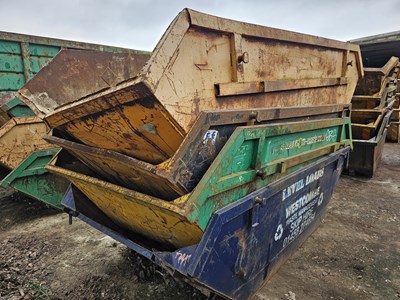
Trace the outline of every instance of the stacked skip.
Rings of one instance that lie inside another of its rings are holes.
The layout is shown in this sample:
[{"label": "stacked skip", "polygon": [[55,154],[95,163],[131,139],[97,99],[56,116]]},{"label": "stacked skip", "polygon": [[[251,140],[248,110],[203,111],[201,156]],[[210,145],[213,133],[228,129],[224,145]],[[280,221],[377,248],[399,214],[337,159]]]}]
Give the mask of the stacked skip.
[{"label": "stacked skip", "polygon": [[352,125],[352,132],[354,149],[350,157],[348,170],[350,174],[357,174],[372,177],[380,162],[385,141],[389,133],[389,140],[398,142],[398,108],[399,103],[397,91],[397,83],[399,75],[399,59],[396,57],[391,57],[387,63],[381,68],[364,68],[364,78],[359,81],[352,99],[352,111],[351,115]]},{"label": "stacked skip", "polygon": [[201,286],[228,298],[248,298],[316,227],[325,211],[352,144],[349,104],[359,78],[363,74],[359,47],[351,44],[224,19],[185,9],[174,20],[140,71],[128,78],[118,81],[110,70],[102,76],[113,84],[79,98],[53,88],[52,80],[60,80],[65,91],[72,91],[76,85],[91,87],[87,78],[97,70],[82,61],[78,70],[66,65],[58,78],[53,76],[52,63],[42,70],[41,82],[34,79],[18,92],[24,102],[54,130],[44,140],[63,148],[46,167],[49,171],[73,182],[62,203],[72,216],[76,216],[168,269],[177,271],[195,286]]},{"label": "stacked skip", "polygon": [[[398,31],[360,38],[350,41],[356,44],[360,45],[360,49],[362,54],[362,58],[364,67],[373,68],[380,68],[386,64],[393,57],[400,57],[400,32]],[[397,100],[393,106],[393,111],[390,124],[387,131],[386,141],[399,143],[400,125],[400,111],[399,94],[397,94]],[[391,75],[392,79],[397,79],[398,88],[396,93],[400,93],[399,73]]]},{"label": "stacked skip", "polygon": [[388,128],[388,132],[386,137],[386,141],[398,143],[400,140],[400,61],[392,75],[392,79],[396,82],[397,86],[396,95],[395,101],[393,105],[393,110],[391,118],[389,127]]},{"label": "stacked skip", "polygon": [[[0,167],[1,187],[11,187],[54,207],[61,208],[61,199],[69,184],[67,180],[49,173],[44,167],[59,149],[43,140],[43,136],[49,132],[49,126],[18,98],[15,92],[34,79],[40,81],[41,71],[62,49],[85,49],[83,53],[91,53],[93,58],[89,63],[99,71],[110,72],[110,65],[116,77],[122,80],[129,77],[143,66],[149,55],[148,53],[127,49],[70,41],[3,32],[0,32]],[[101,88],[110,86],[99,76],[92,76],[86,79],[91,82],[91,88],[83,90],[76,86],[67,93],[77,97],[82,97]],[[143,55],[141,66],[137,66],[130,59],[132,52],[137,56]],[[74,61],[71,57],[70,63],[75,62],[75,71],[81,67],[77,57]],[[61,82],[51,83],[54,88],[60,89]],[[72,50],[62,50],[63,53],[76,53]],[[63,63],[68,64],[67,58]],[[130,64],[121,66],[127,62]]]}]

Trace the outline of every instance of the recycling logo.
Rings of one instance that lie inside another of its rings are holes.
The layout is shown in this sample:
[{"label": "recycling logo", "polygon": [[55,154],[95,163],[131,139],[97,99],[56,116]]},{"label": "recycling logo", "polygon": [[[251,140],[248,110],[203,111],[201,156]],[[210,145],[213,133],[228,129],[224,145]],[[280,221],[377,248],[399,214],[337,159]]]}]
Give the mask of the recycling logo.
[{"label": "recycling logo", "polygon": [[323,201],[323,193],[321,193],[318,199],[318,203],[317,203],[319,207],[322,203]]},{"label": "recycling logo", "polygon": [[276,232],[274,236],[275,241],[278,241],[282,236],[283,232],[283,228],[282,224],[279,224],[277,228]]}]

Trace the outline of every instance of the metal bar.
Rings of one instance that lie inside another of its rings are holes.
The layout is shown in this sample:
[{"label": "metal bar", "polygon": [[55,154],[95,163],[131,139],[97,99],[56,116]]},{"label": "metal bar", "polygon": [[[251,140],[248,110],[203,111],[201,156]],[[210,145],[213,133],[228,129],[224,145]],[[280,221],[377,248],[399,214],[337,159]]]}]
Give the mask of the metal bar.
[{"label": "metal bar", "polygon": [[281,162],[274,162],[267,164],[264,168],[266,169],[271,166],[278,164],[284,164],[285,166],[280,173],[285,173],[285,169],[298,165],[304,162],[306,162],[330,153],[335,152],[332,150],[336,150],[340,147],[343,146],[348,146],[348,143],[343,143],[337,142],[318,149],[314,149],[309,151],[304,152],[298,155],[290,157],[290,158],[282,160]]},{"label": "metal bar", "polygon": [[348,59],[350,55],[350,51],[349,50],[345,50],[343,53],[342,68],[341,76],[344,77],[345,77],[347,72],[347,68],[349,63],[352,64],[352,62],[349,62]]},{"label": "metal bar", "polygon": [[[240,183],[240,185],[252,182],[254,179],[255,175],[266,178],[268,176],[277,173],[286,173],[286,169],[296,166],[300,164],[325,155],[333,152],[333,150],[337,150],[340,146],[349,146],[342,143],[334,143],[327,146],[313,150],[307,151],[295,156],[285,159],[278,161],[271,162],[265,165],[258,170],[251,170],[235,174],[234,176],[227,176],[227,178],[221,177],[215,184],[216,191],[214,195],[220,194],[232,189],[233,186],[231,182],[235,182]],[[230,183],[227,184],[229,179]]]},{"label": "metal bar", "polygon": [[243,75],[243,67],[238,61],[238,57],[242,55],[242,48],[241,44],[242,40],[242,36],[240,34],[234,33],[231,38],[231,54],[232,74],[232,82],[242,81],[244,80]]},{"label": "metal bar", "polygon": [[352,101],[356,100],[361,101],[373,100],[377,100],[377,101],[381,99],[382,98],[378,96],[362,95],[353,95],[352,100]]},{"label": "metal bar", "polygon": [[344,77],[337,77],[339,78],[308,79],[286,80],[267,81],[255,82],[237,82],[224,83],[216,84],[216,88],[217,96],[226,96],[241,95],[259,93],[268,93],[281,91],[294,90],[324,87],[343,85],[347,85],[347,79]]},{"label": "metal bar", "polygon": [[32,66],[29,49],[29,44],[26,42],[21,42],[20,44],[21,48],[21,52],[23,65],[24,76],[25,78],[25,82],[27,82],[33,77]]},{"label": "metal bar", "polygon": [[259,139],[261,136],[268,137],[278,136],[284,134],[302,132],[326,128],[343,125],[344,121],[338,118],[336,119],[327,119],[311,121],[295,122],[290,123],[276,124],[260,125],[252,130],[254,128],[248,127],[244,127],[239,129],[244,131],[244,139],[249,140],[254,139],[257,135]]},{"label": "metal bar", "polygon": [[359,46],[355,44],[347,43],[310,35],[295,33],[295,32],[266,27],[258,25],[238,22],[227,19],[204,14],[193,10],[187,9],[191,25],[217,31],[230,32],[240,32],[245,36],[276,40],[286,42],[309,45],[314,47],[317,46],[321,47],[354,51],[359,51]]},{"label": "metal bar", "polygon": [[135,50],[124,48],[110,46],[97,44],[88,43],[65,40],[54,38],[44,37],[29,35],[13,33],[2,31],[0,31],[0,39],[5,40],[17,42],[21,42],[35,44],[67,48],[84,49],[90,50],[105,51],[110,50],[113,52],[124,52],[137,53],[148,54],[151,52],[145,51]]},{"label": "metal bar", "polygon": [[386,64],[380,69],[382,73],[386,76],[389,76],[391,71],[396,67],[399,61],[399,58],[392,56]]},{"label": "metal bar", "polygon": [[388,111],[382,121],[381,125],[378,132],[376,136],[378,138],[382,135],[384,130],[390,125],[389,122],[393,111]]}]

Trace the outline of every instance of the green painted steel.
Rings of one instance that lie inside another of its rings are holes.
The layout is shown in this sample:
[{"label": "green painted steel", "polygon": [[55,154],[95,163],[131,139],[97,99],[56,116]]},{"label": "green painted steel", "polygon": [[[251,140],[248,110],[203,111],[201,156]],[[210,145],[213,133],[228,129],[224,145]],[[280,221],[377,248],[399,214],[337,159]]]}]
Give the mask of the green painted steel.
[{"label": "green painted steel", "polygon": [[29,52],[31,56],[45,57],[49,57],[51,58],[55,56],[60,50],[60,47],[55,46],[43,45],[33,44],[29,44]]},{"label": "green painted steel", "polygon": [[[123,48],[94,44],[86,43],[57,39],[5,32],[0,31],[0,95],[10,92],[18,91],[30,79],[44,67],[62,48],[69,49],[83,49],[110,52],[119,53],[123,52],[136,53],[147,53],[147,52]],[[27,116],[33,114],[27,106],[21,104],[15,112],[15,116]]]},{"label": "green painted steel", "polygon": [[2,40],[0,43],[0,53],[10,54],[11,53],[17,54],[21,54],[21,50],[20,45],[18,42],[15,42],[2,38]]},{"label": "green painted steel", "polygon": [[320,157],[344,147],[352,145],[351,126],[350,118],[339,118],[317,121],[287,123],[276,125],[270,125],[238,127],[232,135],[188,199],[191,209],[187,216],[191,222],[195,222],[204,230],[213,212],[278,179],[314,161]]},{"label": "green painted steel", "polygon": [[0,55],[0,72],[8,72],[19,73],[23,73],[23,68],[22,59],[20,55],[12,54],[8,54],[10,55]]},{"label": "green painted steel", "polygon": [[17,90],[24,85],[26,81],[25,80],[24,74],[12,73],[0,73],[0,91],[8,92],[12,92]]},{"label": "green painted steel", "polygon": [[119,53],[124,52],[145,53],[144,51],[94,44],[86,43],[57,39],[19,34],[0,31],[0,93],[4,91],[16,91],[19,89],[55,56],[62,48],[71,49],[83,49]]},{"label": "green painted steel", "polygon": [[58,148],[47,150],[34,152],[28,157],[6,177],[2,180],[1,185],[2,188],[11,187],[33,198],[41,201],[57,209],[62,209],[61,201],[64,194],[68,187],[69,182],[65,179],[50,173],[45,168],[45,167],[53,157],[60,149]]},{"label": "green painted steel", "polygon": [[12,117],[26,117],[35,116],[35,113],[18,98],[14,98],[2,106],[1,109],[7,113]]},{"label": "green painted steel", "polygon": [[39,72],[41,68],[43,68],[47,63],[51,61],[52,58],[46,57],[32,57],[31,60],[32,66],[32,70],[33,74],[35,74]]}]

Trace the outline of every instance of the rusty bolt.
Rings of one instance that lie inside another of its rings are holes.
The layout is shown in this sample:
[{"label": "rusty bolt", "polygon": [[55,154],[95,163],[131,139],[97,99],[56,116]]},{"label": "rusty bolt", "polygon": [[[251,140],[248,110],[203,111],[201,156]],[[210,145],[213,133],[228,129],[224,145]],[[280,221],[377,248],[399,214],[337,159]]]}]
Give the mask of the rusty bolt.
[{"label": "rusty bolt", "polygon": [[248,52],[243,52],[242,55],[241,54],[238,58],[238,63],[248,63],[249,61],[249,56]]},{"label": "rusty bolt", "polygon": [[257,118],[258,114],[257,112],[251,112],[249,115],[249,119],[252,120]]},{"label": "rusty bolt", "polygon": [[251,112],[249,115],[249,122],[248,120],[247,125],[254,125],[257,120],[258,113],[256,112]]},{"label": "rusty bolt", "polygon": [[265,172],[261,170],[257,170],[256,173],[257,176],[264,180],[266,177],[266,172]]}]

